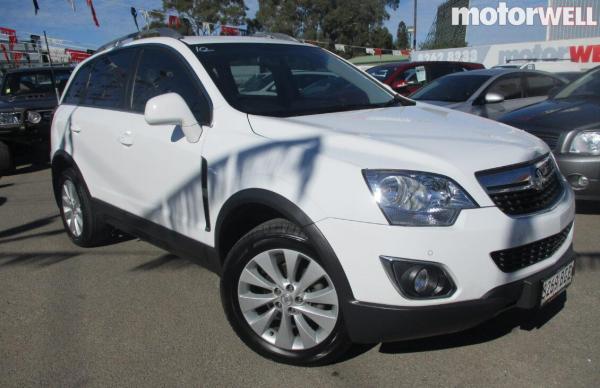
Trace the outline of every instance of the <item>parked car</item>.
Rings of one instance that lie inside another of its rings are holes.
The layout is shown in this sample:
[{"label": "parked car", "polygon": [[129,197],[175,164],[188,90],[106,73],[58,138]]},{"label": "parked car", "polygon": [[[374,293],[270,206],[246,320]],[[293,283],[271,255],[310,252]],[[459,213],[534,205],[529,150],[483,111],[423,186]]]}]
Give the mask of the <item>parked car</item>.
[{"label": "parked car", "polygon": [[[323,364],[341,356],[351,343],[372,343],[455,332],[476,325],[509,308],[537,309],[561,294],[571,282],[574,266],[572,247],[574,210],[573,194],[558,171],[547,144],[532,135],[479,117],[415,102],[394,93],[358,69],[319,47],[285,40],[247,37],[152,37],[123,42],[88,59],[76,69],[56,112],[52,130],[52,176],[54,192],[66,232],[75,244],[87,247],[109,242],[111,226],[183,256],[192,256],[221,275],[221,296],[226,316],[238,336],[254,351],[277,361],[301,365]],[[246,94],[242,85],[250,70],[256,75],[272,73],[276,95]],[[307,94],[295,82],[294,72],[318,70],[336,77]]]},{"label": "parked car", "polygon": [[519,128],[537,136],[546,142],[553,151],[561,171],[565,176],[575,191],[577,200],[600,202],[600,67],[597,67],[564,88],[551,98],[543,102],[513,112],[500,118],[500,121]]},{"label": "parked car", "polygon": [[[58,103],[56,93],[53,87],[51,70],[47,67],[42,68],[29,68],[7,71],[0,84],[0,174],[12,169],[15,151],[20,147],[29,152],[35,147],[41,147],[45,158],[47,158],[49,141],[50,128],[53,112]],[[54,71],[55,81],[60,93],[68,81],[72,69],[65,67],[56,67]]]},{"label": "parked car", "polygon": [[537,71],[506,69],[488,69],[484,70],[476,70],[464,73],[455,73],[436,80],[410,96],[412,99],[473,114],[491,119],[495,119],[504,114],[519,108],[539,102],[547,98],[550,92],[567,84],[566,80],[553,74]]},{"label": "parked car", "polygon": [[426,84],[436,79],[451,73],[461,72],[478,69],[484,69],[483,65],[477,63],[461,62],[435,61],[429,62],[401,62],[382,65],[370,68],[366,72],[389,86],[397,92],[404,95],[408,95],[418,90]]}]

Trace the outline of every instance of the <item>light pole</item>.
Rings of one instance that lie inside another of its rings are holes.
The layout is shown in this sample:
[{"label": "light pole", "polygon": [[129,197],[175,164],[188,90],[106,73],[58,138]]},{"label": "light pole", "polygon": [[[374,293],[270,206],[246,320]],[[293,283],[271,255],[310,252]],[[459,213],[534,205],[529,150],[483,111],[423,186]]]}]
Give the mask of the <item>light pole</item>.
[{"label": "light pole", "polygon": [[413,50],[416,50],[417,48],[417,0],[414,0],[414,4],[413,31]]}]

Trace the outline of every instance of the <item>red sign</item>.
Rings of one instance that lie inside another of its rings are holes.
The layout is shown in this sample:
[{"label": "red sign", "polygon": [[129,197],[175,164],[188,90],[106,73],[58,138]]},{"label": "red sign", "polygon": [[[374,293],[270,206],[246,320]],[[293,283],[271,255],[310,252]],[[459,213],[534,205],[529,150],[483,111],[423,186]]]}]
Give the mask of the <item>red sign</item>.
[{"label": "red sign", "polygon": [[221,29],[221,35],[230,36],[236,36],[240,35],[240,30],[237,28],[226,26],[222,26]]},{"label": "red sign", "polygon": [[586,46],[570,46],[570,57],[572,62],[587,63],[592,62],[596,63],[600,62],[600,45],[590,45]]},{"label": "red sign", "polygon": [[65,49],[65,53],[69,55],[70,57],[70,61],[73,62],[80,62],[91,56],[92,55],[84,51],[68,49]]}]

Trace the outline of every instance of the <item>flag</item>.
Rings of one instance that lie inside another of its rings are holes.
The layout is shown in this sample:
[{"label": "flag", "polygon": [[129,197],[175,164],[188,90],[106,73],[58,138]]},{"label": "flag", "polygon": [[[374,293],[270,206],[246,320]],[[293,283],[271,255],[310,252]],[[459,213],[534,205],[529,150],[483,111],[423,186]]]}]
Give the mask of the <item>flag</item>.
[{"label": "flag", "polygon": [[345,45],[341,44],[335,44],[335,49],[336,51],[345,52]]},{"label": "flag", "polygon": [[381,56],[382,54],[382,49],[380,48],[375,48],[374,51],[374,55],[378,55]]},{"label": "flag", "polygon": [[375,55],[375,50],[372,48],[366,48],[366,54]]},{"label": "flag", "polygon": [[75,7],[74,0],[68,0],[66,1],[70,3],[74,13],[76,11]]},{"label": "flag", "polygon": [[93,0],[86,0],[87,4],[90,8],[92,14],[93,20],[96,26],[98,27],[100,26],[97,17],[93,4]]},{"label": "flag", "polygon": [[131,7],[130,11],[132,16],[137,29],[139,32],[139,27],[137,19],[137,10],[133,7]]},{"label": "flag", "polygon": [[37,0],[33,0],[34,10],[35,8],[35,14],[37,15],[40,8],[39,7],[38,2]]},{"label": "flag", "polygon": [[239,29],[232,27],[226,26],[222,26],[221,29],[221,35],[230,36],[236,36],[240,35],[240,33]]},{"label": "flag", "polygon": [[178,16],[173,15],[169,15],[168,22],[168,26],[171,28],[179,28],[180,26],[180,20]]}]

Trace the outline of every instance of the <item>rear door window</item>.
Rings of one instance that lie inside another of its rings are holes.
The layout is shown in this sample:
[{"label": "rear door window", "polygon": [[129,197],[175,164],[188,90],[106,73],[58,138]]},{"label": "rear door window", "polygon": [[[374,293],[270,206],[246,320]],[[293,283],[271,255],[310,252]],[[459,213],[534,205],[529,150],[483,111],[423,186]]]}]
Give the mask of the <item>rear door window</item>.
[{"label": "rear door window", "polygon": [[564,85],[559,80],[549,76],[541,74],[527,74],[526,77],[527,82],[526,93],[527,97],[547,96],[554,87]]},{"label": "rear door window", "polygon": [[135,49],[124,49],[106,54],[98,58],[93,62],[91,74],[83,104],[85,105],[103,108],[123,108],[126,94],[129,77],[134,63]]}]

